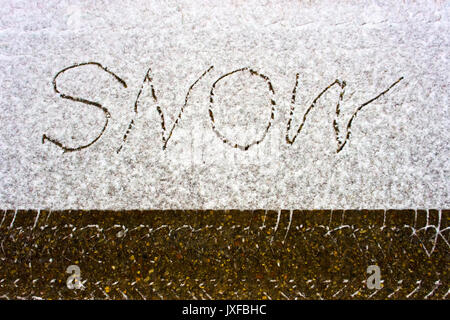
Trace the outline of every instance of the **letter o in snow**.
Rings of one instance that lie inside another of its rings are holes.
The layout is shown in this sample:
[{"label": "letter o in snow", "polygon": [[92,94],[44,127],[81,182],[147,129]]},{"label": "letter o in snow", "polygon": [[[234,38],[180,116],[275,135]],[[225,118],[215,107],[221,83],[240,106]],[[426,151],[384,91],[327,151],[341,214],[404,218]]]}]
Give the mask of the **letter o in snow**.
[{"label": "letter o in snow", "polygon": [[[274,94],[273,87],[268,77],[257,72],[247,67],[246,67],[225,74],[218,78],[213,84],[211,88],[210,95],[210,99],[209,114],[211,122],[212,128],[215,133],[219,138],[223,142],[234,148],[237,148],[243,150],[248,150],[251,146],[256,145],[262,142],[267,134],[272,124],[274,117],[274,113],[276,104],[273,98]],[[270,95],[270,99],[271,111],[269,120],[267,125],[263,133],[260,137],[248,144],[243,145],[233,142],[220,132],[216,127],[212,107],[214,103],[214,91],[216,86],[221,80],[238,72],[249,72],[253,76],[259,77],[263,79],[267,84],[269,89]]]}]

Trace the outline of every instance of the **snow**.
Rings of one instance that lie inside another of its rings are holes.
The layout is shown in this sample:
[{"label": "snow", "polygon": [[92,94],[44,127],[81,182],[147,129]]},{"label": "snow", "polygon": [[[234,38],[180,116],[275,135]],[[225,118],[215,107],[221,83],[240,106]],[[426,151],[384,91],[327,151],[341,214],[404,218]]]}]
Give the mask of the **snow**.
[{"label": "snow", "polygon": [[[76,1],[12,1],[0,1],[0,207],[4,209],[33,208],[70,209],[193,209],[237,208],[241,209],[448,208],[450,163],[448,97],[449,71],[449,1]],[[60,93],[99,103],[112,115],[102,136],[88,148],[67,153],[49,141],[42,142],[43,134],[71,147],[86,145],[98,136],[105,122],[105,113],[95,106],[63,98],[54,90],[53,79],[64,68],[84,62],[97,62],[126,82],[126,88],[111,75],[95,65],[87,65],[67,70],[56,79]],[[297,72],[299,79],[289,137],[294,135],[313,99],[336,79],[347,82],[337,118],[334,109],[341,90],[336,86],[325,93],[310,112],[303,128],[292,145],[286,142],[286,131]],[[359,111],[351,127],[351,137],[338,154],[333,121],[336,117],[342,139],[350,117],[361,104],[378,95],[400,78],[404,78],[387,93]],[[273,121],[262,142],[245,151],[222,142],[212,127],[209,110],[213,110],[216,128],[233,143],[248,144],[262,136],[270,118],[272,97],[275,102]],[[184,103],[189,88],[210,66],[214,67],[193,86],[183,111],[164,150],[161,130],[161,112],[164,116],[167,137]],[[212,106],[209,95],[214,82],[227,73],[246,67],[268,78],[273,87],[273,95],[265,80],[248,72],[236,72],[216,84]],[[142,87],[137,113],[134,103]],[[143,82],[149,67],[151,81]],[[124,140],[132,119],[133,124]],[[157,101],[152,97],[152,85]]]}]

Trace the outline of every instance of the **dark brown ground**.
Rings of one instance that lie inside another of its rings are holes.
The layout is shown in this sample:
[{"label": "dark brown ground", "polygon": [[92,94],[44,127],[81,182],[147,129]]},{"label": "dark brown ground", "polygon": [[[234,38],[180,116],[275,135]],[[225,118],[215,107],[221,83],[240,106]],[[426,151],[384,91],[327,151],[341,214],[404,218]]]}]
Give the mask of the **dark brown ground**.
[{"label": "dark brown ground", "polygon": [[[450,210],[402,211],[365,210],[351,211],[293,211],[290,227],[290,211],[282,211],[277,225],[277,211],[167,211],[40,211],[39,216],[37,211],[0,211],[0,298],[7,299],[27,298],[62,299],[108,298],[113,299],[290,299],[449,299],[449,261]],[[68,265],[79,265],[85,289],[72,291],[66,287]],[[381,268],[382,290],[368,289],[365,283],[369,275],[365,272],[370,264]]]}]

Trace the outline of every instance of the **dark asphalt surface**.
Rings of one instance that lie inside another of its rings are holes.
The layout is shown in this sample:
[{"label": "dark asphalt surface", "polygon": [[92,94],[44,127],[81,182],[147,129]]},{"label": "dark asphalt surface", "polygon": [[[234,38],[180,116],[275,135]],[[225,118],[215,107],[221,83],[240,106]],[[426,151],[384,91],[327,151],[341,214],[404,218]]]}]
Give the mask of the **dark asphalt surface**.
[{"label": "dark asphalt surface", "polygon": [[[0,213],[0,298],[7,299],[286,299],[449,299],[449,274],[450,210],[348,210],[280,211],[205,211],[156,211],[20,211],[7,210]],[[70,274],[65,271],[71,264],[80,267],[82,289],[70,289],[65,285]],[[367,289],[368,265],[377,265],[381,272],[381,289]]]}]

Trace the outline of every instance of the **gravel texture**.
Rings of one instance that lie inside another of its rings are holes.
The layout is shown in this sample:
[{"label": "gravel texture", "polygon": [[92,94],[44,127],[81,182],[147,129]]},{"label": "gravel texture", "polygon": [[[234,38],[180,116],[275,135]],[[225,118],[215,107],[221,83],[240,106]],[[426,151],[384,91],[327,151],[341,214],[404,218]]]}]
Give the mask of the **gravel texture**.
[{"label": "gravel texture", "polygon": [[[323,211],[170,211],[39,211],[7,211],[0,227],[0,298],[9,299],[241,299],[449,299],[449,241],[450,211],[391,210]],[[78,265],[83,289],[69,289],[66,284],[69,275],[66,271],[70,265]],[[367,267],[374,264],[380,268],[381,289],[369,289]]]}]

